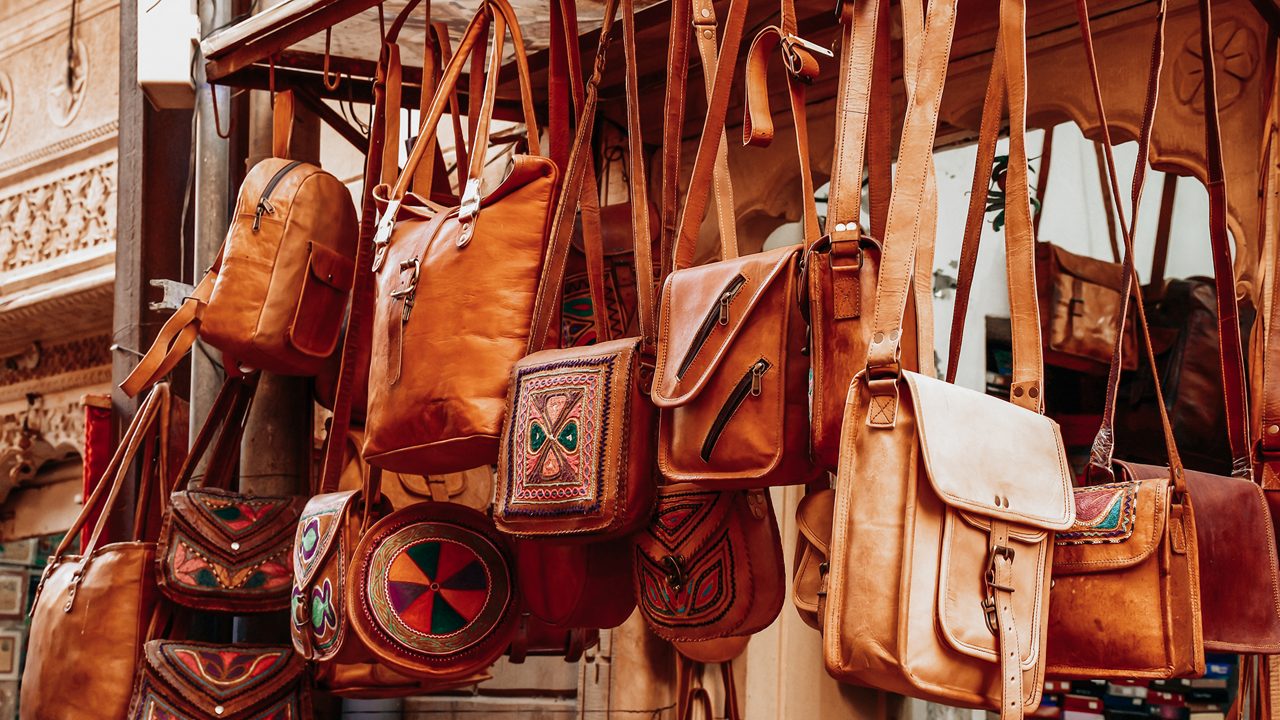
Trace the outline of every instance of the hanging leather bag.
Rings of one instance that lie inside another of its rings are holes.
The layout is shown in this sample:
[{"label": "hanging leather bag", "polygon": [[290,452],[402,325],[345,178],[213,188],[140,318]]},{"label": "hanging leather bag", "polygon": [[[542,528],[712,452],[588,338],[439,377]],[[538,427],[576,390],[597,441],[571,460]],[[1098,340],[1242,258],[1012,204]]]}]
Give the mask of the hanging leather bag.
[{"label": "hanging leather bag", "polygon": [[[174,603],[195,609],[239,613],[266,612],[288,608],[291,583],[290,561],[295,527],[306,498],[301,496],[260,496],[230,490],[244,425],[258,380],[257,375],[232,377],[224,383],[174,485],[175,489],[169,496],[164,512],[157,551],[156,578],[161,591]],[[196,478],[193,472],[210,447],[215,435],[219,436],[203,478]]]},{"label": "hanging leather bag", "polygon": [[[624,31],[629,97],[627,107],[632,183],[631,224],[635,241],[641,336],[614,340],[603,313],[596,318],[598,343],[589,346],[560,349],[540,349],[517,362],[513,370],[494,495],[494,519],[500,531],[517,537],[588,541],[628,535],[648,519],[653,503],[655,480],[653,441],[657,413],[647,397],[656,338],[648,215],[640,210],[648,206],[636,96],[634,46]],[[598,88],[617,1],[608,4],[595,69],[586,91],[586,100],[552,232],[551,257],[561,257],[566,252],[590,151]],[[540,318],[552,319],[554,297],[539,297]],[[553,296],[564,283],[552,276],[539,287],[542,294]],[[545,339],[552,328],[535,326],[534,332]],[[592,272],[592,285],[598,290],[603,278]],[[629,1],[624,0],[623,17],[629,25]],[[562,264],[550,270],[564,272]]]},{"label": "hanging leather bag", "polygon": [[[818,224],[808,160],[803,84],[817,75],[817,62],[804,46],[794,41],[794,10],[784,5],[780,27],[754,40],[752,52],[766,57],[783,42],[792,60],[789,87],[799,153],[806,243],[738,257],[726,233],[721,233],[721,261],[691,268],[700,226],[713,185],[711,177],[734,71],[734,61],[719,62],[674,253],[674,270],[664,282],[658,326],[658,351],[652,400],[660,408],[658,460],[662,474],[670,483],[689,482],[724,489],[807,483],[821,473],[809,455],[809,365],[805,355],[806,325],[799,300],[801,284],[800,265],[806,245],[817,238]],[[729,10],[720,58],[736,58],[744,19]],[[673,43],[686,42],[687,27],[673,18]],[[669,67],[669,82],[683,83],[685,67]],[[763,127],[768,111],[750,119]]]},{"label": "hanging leather bag", "polygon": [[[167,484],[170,387],[162,382],[154,387],[140,405],[99,482],[49,560],[32,599],[29,636],[20,697],[20,717],[24,720],[123,720],[129,707],[131,682],[145,643],[162,629],[166,613],[154,580],[155,542],[142,534],[148,510]],[[142,450],[138,510],[134,520],[135,536],[127,541],[104,543],[106,527],[128,479],[128,469]],[[97,518],[80,554],[68,554],[68,550],[92,516]]]},{"label": "hanging leather bag", "polygon": [[[823,636],[825,666],[834,677],[935,702],[997,710],[1003,718],[1019,718],[1038,706],[1043,685],[1053,533],[1071,526],[1074,517],[1069,472],[1057,425],[1039,413],[1043,397],[1040,338],[1033,279],[1033,244],[1024,141],[1026,104],[1025,9],[1019,0],[1002,1],[997,60],[1006,69],[1012,167],[1006,240],[1014,346],[1013,403],[900,369],[903,312],[912,287],[916,238],[936,196],[927,176],[955,20],[955,2],[930,2],[922,38],[905,38],[922,48],[902,137],[902,151],[888,217],[867,368],[855,376],[846,405]],[[920,6],[907,2],[903,13],[920,13]],[[998,101],[986,113],[1000,113]]]},{"label": "hanging leather bag", "polygon": [[654,516],[647,529],[635,536],[634,587],[640,611],[651,631],[669,641],[696,642],[753,634],[769,626],[778,616],[785,593],[786,577],[777,522],[767,490],[719,491],[685,484],[661,486]]},{"label": "hanging leather bag", "polygon": [[[515,362],[543,341],[530,329],[546,322],[535,319],[535,304],[543,269],[558,180],[558,168],[541,154],[523,40],[513,12],[505,0],[490,0],[476,13],[447,68],[404,171],[394,188],[383,186],[374,191],[383,210],[375,240],[378,299],[374,316],[364,459],[370,463],[391,471],[420,474],[451,472],[496,463],[511,369]],[[484,52],[483,39],[492,24],[494,39],[470,160],[470,172],[460,206],[446,209],[408,191],[408,183],[427,148],[464,62],[474,52]],[[484,194],[481,188],[488,134],[508,28],[512,35],[530,153],[516,156],[504,180]]]},{"label": "hanging leather bag", "polygon": [[224,353],[224,364],[288,375],[317,375],[337,346],[344,313],[353,281],[357,221],[349,190],[339,179],[312,164],[287,159],[293,118],[293,97],[290,90],[276,94],[272,157],[253,166],[241,186],[227,236],[211,269],[159,332],[155,341],[120,387],[128,396],[134,396],[171,372],[198,337]]},{"label": "hanging leather bag", "polygon": [[290,647],[239,644],[233,645],[156,640],[147,643],[134,686],[129,720],[150,720],[162,718],[187,718],[191,720],[256,720],[268,718],[311,718],[311,685],[304,662]]}]

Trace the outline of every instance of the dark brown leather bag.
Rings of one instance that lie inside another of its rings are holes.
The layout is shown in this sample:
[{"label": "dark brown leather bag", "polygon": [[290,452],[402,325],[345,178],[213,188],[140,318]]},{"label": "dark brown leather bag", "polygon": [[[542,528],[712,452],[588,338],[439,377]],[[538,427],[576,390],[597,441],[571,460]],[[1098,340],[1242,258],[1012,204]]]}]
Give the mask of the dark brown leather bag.
[{"label": "dark brown leather bag", "polygon": [[540,621],[562,628],[604,629],[617,627],[627,620],[635,610],[636,600],[631,584],[632,572],[631,543],[625,538],[584,543],[568,543],[547,539],[514,538],[512,542],[516,559],[518,588],[523,608]]},{"label": "dark brown leather bag", "polygon": [[[648,519],[653,504],[655,473],[653,448],[656,414],[649,397],[649,362],[655,347],[652,265],[647,214],[638,210],[648,206],[637,101],[632,93],[628,103],[628,127],[631,140],[632,218],[637,268],[641,336],[614,340],[604,316],[597,316],[597,337],[604,341],[585,347],[538,350],[514,364],[494,496],[494,518],[500,530],[516,537],[592,540],[627,536]],[[597,93],[617,1],[608,3],[595,70],[587,86],[585,104],[553,227],[550,257],[563,257],[570,239],[573,215],[583,188],[586,165],[590,163],[591,131],[595,124]],[[635,91],[635,67],[633,35],[624,31],[628,87]],[[540,285],[540,292],[553,295],[564,283],[553,274]],[[540,317],[551,318],[553,298],[539,297]],[[591,283],[597,294],[602,293],[602,276],[592,271]],[[630,2],[624,0],[623,16],[627,31],[631,29]],[[535,326],[534,333],[547,341],[551,328]],[[563,262],[548,268],[549,273],[563,273]]]},{"label": "dark brown leather bag", "polygon": [[648,529],[635,536],[634,586],[642,617],[657,635],[671,641],[701,641],[756,633],[771,624],[781,609],[786,583],[778,526],[767,490],[715,491],[689,485],[668,485],[659,489],[658,505]]},{"label": "dark brown leather bag", "polygon": [[214,264],[189,297],[160,330],[152,345],[120,388],[133,397],[172,371],[198,337],[224,353],[224,365],[291,375],[317,375],[337,346],[343,315],[353,283],[357,221],[350,193],[343,182],[315,165],[287,159],[293,115],[293,95],[288,91],[276,94],[274,156],[255,165],[242,184],[228,233]]},{"label": "dark brown leather bag", "polygon": [[[121,720],[126,717],[135,669],[142,655],[143,645],[162,628],[166,612],[155,584],[155,542],[144,534],[145,518],[167,484],[170,387],[163,383],[156,385],[140,405],[96,488],[84,503],[81,512],[49,559],[33,598],[26,661],[21,690],[20,717],[24,720]],[[138,512],[134,519],[135,536],[130,540],[106,544],[104,534],[113,507],[121,497],[131,464],[142,450]],[[98,519],[80,555],[68,554],[71,545],[94,513]]]},{"label": "dark brown leather bag", "polygon": [[[244,425],[258,380],[257,375],[230,377],[224,383],[173,487],[186,487],[171,493],[164,511],[157,551],[156,575],[160,590],[174,603],[195,609],[239,613],[264,612],[288,608],[291,582],[290,562],[294,532],[306,498],[301,496],[258,496],[229,490]],[[207,453],[216,434],[218,442],[210,457],[205,476],[194,477],[195,468]]]},{"label": "dark brown leather bag", "polygon": [[191,720],[245,720],[311,718],[311,685],[305,662],[288,646],[232,645],[156,640],[147,643],[134,685],[129,720],[150,720],[162,718],[187,718]]},{"label": "dark brown leather bag", "polygon": [[[665,280],[660,306],[657,361],[652,399],[660,409],[658,463],[664,477],[671,482],[692,482],[724,489],[807,483],[822,472],[809,458],[809,365],[805,352],[807,328],[799,297],[803,283],[800,264],[806,247],[816,239],[819,231],[808,159],[803,83],[790,83],[801,171],[806,243],[738,257],[727,233],[721,233],[721,261],[692,268],[698,234],[712,188],[712,171],[725,118],[734,62],[720,62],[674,250],[674,270]],[[742,19],[729,13],[720,58],[735,58],[741,39]],[[797,58],[797,69],[807,80],[816,75],[816,61],[803,46],[788,41],[787,50]],[[752,51],[766,60],[781,41],[776,33],[753,43]],[[685,83],[686,67],[668,66],[668,83]],[[764,126],[768,111],[753,113],[752,122]],[[677,31],[672,42],[688,42],[684,32]]]},{"label": "dark brown leather bag", "polygon": [[[523,39],[510,6],[503,0],[488,0],[475,15],[446,71],[405,169],[394,188],[380,186],[375,192],[383,212],[375,241],[378,303],[374,314],[364,457],[369,463],[393,471],[420,474],[445,473],[496,463],[511,370],[516,362],[542,341],[532,330],[550,322],[535,316],[559,174],[554,162],[541,155]],[[477,147],[471,148],[469,177],[460,206],[446,209],[408,191],[409,180],[424,155],[466,59],[474,52],[483,53],[489,26],[494,30],[490,68],[501,66],[507,29],[512,35],[528,134],[529,154],[516,155],[509,173],[497,186],[482,194],[481,186],[498,73],[489,72],[476,129]]]}]

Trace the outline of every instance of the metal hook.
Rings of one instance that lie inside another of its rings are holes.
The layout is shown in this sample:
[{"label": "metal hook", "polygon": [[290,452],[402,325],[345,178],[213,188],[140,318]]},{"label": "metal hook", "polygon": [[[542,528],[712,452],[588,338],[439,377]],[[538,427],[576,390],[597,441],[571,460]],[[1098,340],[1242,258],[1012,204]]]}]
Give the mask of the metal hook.
[{"label": "metal hook", "polygon": [[218,105],[215,86],[210,83],[211,101],[216,135],[220,138],[226,140],[230,140],[232,129],[230,123],[225,134],[223,133],[220,125],[220,121],[218,109]]},{"label": "metal hook", "polygon": [[331,46],[331,37],[332,27],[327,27],[325,31],[325,52],[323,62],[323,84],[326,89],[330,91],[336,91],[341,81],[341,73],[334,74],[331,83],[330,76]]}]

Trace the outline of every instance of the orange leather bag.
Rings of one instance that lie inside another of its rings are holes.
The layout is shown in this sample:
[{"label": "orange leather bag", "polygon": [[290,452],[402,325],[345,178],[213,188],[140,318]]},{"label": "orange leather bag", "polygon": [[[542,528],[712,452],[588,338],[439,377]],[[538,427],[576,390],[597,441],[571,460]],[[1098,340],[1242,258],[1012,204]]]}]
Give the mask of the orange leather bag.
[{"label": "orange leather bag", "polygon": [[[500,530],[515,537],[595,540],[627,536],[648,519],[653,504],[655,475],[653,444],[657,412],[648,398],[649,368],[656,339],[648,216],[642,209],[648,206],[636,91],[634,45],[631,33],[623,31],[629,91],[628,132],[631,144],[632,227],[635,238],[641,336],[614,340],[602,313],[596,319],[598,343],[590,346],[539,350],[518,361],[513,368],[494,497],[494,518]],[[595,70],[586,89],[585,104],[552,232],[551,258],[562,258],[566,252],[590,154],[598,87],[617,1],[608,3]],[[537,318],[554,319],[555,294],[562,285],[563,261],[548,267],[549,277],[541,284]],[[630,1],[624,0],[623,15],[627,30],[631,29]],[[601,291],[602,275],[590,272],[593,289]],[[551,328],[534,326],[535,337],[548,338]]]},{"label": "orange leather bag", "polygon": [[[167,613],[155,584],[155,541],[145,534],[145,520],[167,483],[170,394],[168,384],[157,384],[140,405],[96,488],[84,503],[82,510],[49,560],[33,598],[26,661],[21,690],[20,717],[24,720],[123,720],[128,709],[135,668],[142,657],[143,645],[162,630]],[[135,536],[130,540],[104,544],[104,531],[127,480],[129,468],[141,451],[139,502],[134,520]],[[95,512],[97,520],[80,555],[68,554],[69,548]]]},{"label": "orange leather bag", "polygon": [[306,718],[312,716],[311,681],[305,664],[290,647],[246,644],[222,645],[198,642],[156,640],[147,643],[135,683],[129,720],[181,717],[193,720],[256,720],[262,718]]},{"label": "orange leather bag", "polygon": [[[752,53],[767,58],[785,34],[789,57],[793,57],[798,78],[789,82],[801,169],[806,245],[794,245],[739,257],[727,233],[721,233],[721,261],[691,268],[698,234],[712,188],[712,171],[724,122],[735,62],[720,62],[674,250],[674,270],[664,282],[658,327],[658,351],[652,400],[660,408],[658,465],[669,482],[690,482],[723,489],[806,483],[822,473],[809,456],[809,364],[804,352],[807,330],[800,302],[801,260],[807,244],[817,238],[818,223],[809,168],[802,85],[817,74],[816,61],[803,45],[793,42],[794,11],[783,10],[784,30],[764,35],[753,43]],[[730,8],[720,58],[735,58],[741,39],[743,19]],[[687,68],[669,63],[668,83],[684,83]],[[673,43],[686,42],[687,25],[673,16]],[[750,118],[767,137],[772,131],[767,110]]]},{"label": "orange leather bag", "polygon": [[[369,463],[391,471],[419,474],[445,473],[496,463],[511,369],[514,363],[542,342],[531,330],[549,322],[534,316],[557,188],[558,168],[541,154],[523,40],[513,12],[505,0],[490,0],[475,15],[446,70],[405,169],[394,188],[383,185],[374,191],[383,210],[375,241],[378,302],[374,313],[364,456]],[[476,122],[476,147],[471,148],[469,178],[459,207],[445,208],[407,190],[410,179],[426,151],[465,61],[474,52],[483,53],[489,26],[495,30],[489,68],[501,67],[508,28],[512,35],[528,134],[529,154],[515,156],[511,169],[499,184],[482,194],[481,181],[498,78],[496,70],[487,73],[482,107]]]},{"label": "orange leather bag", "polygon": [[[1033,273],[1033,239],[1025,167],[1025,8],[1019,0],[1003,0],[997,60],[1006,69],[1011,151],[1010,212],[1006,240],[1013,328],[1013,403],[900,369],[902,321],[913,278],[916,239],[937,195],[927,176],[955,20],[955,1],[930,2],[922,38],[905,38],[921,49],[902,137],[902,148],[886,230],[867,367],[855,377],[848,396],[838,478],[823,642],[825,667],[833,677],[936,702],[995,710],[1004,718],[1019,718],[1038,707],[1043,686],[1053,535],[1073,524],[1074,515],[1066,457],[1056,424],[1040,414],[1043,381]],[[903,13],[920,13],[920,6],[907,2]],[[985,112],[1000,113],[999,102]]]},{"label": "orange leather bag", "polygon": [[289,375],[316,375],[337,347],[343,316],[353,282],[357,221],[349,190],[340,180],[315,165],[288,159],[289,136],[293,119],[293,96],[289,90],[275,95],[274,157],[256,164],[243,181],[225,241],[213,265],[188,298],[160,330],[155,341],[120,387],[133,397],[172,371],[198,337],[224,353],[224,364]]}]

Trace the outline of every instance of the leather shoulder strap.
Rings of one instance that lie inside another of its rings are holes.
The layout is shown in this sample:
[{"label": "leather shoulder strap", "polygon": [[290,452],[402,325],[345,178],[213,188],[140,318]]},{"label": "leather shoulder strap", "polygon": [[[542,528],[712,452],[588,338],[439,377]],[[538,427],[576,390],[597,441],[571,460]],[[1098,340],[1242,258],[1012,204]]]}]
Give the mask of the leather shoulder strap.
[{"label": "leather shoulder strap", "polygon": [[295,100],[294,93],[291,89],[274,93],[273,100],[273,156],[279,158],[289,158],[292,133],[295,116]]},{"label": "leather shoulder strap", "polygon": [[[860,217],[861,187],[871,125],[870,114],[873,110],[872,93],[877,84],[877,64],[888,68],[882,49],[885,39],[879,33],[888,13],[888,3],[877,0],[845,0],[840,7],[841,38],[836,106],[835,138],[827,217],[827,233],[833,240],[856,239],[861,233]],[[878,105],[890,101],[888,97],[877,97]]]}]

